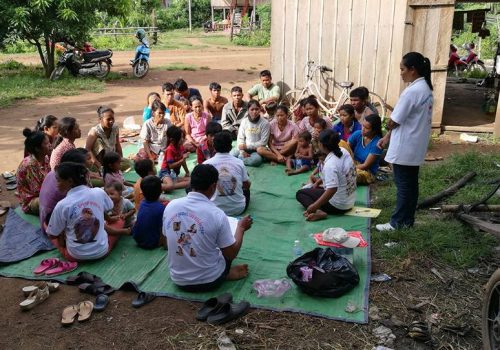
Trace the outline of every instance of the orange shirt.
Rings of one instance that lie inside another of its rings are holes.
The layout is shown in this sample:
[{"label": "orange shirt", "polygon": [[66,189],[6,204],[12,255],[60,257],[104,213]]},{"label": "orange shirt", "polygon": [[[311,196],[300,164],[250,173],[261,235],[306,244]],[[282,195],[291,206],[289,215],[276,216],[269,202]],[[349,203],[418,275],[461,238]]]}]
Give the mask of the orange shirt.
[{"label": "orange shirt", "polygon": [[139,178],[134,185],[134,193],[133,191],[134,205],[137,212],[139,209],[140,203],[144,198],[144,196],[140,187],[140,186],[142,179],[143,178]]},{"label": "orange shirt", "polygon": [[170,111],[170,120],[172,124],[179,127],[184,128],[184,121],[186,112],[185,111],[184,105],[178,101],[174,100],[173,101],[170,105],[167,105],[164,100],[162,101]]}]

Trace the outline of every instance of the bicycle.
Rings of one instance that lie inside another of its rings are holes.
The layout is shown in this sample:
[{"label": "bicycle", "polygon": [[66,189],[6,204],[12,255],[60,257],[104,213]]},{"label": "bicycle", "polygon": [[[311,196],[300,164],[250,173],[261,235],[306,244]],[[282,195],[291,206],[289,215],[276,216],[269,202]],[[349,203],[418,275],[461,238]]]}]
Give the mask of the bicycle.
[{"label": "bicycle", "polygon": [[[308,61],[305,68],[305,88],[291,90],[287,92],[281,102],[288,105],[293,113],[298,108],[301,100],[311,95],[316,96],[322,113],[332,119],[333,122],[339,119],[338,114],[338,107],[348,102],[350,90],[355,83],[349,81],[341,82],[337,82],[333,80],[335,87],[341,91],[338,99],[327,100],[320,91],[320,87],[313,81],[318,71],[321,75],[326,72],[332,72],[332,69],[323,65],[318,65],[313,61]],[[386,103],[382,97],[375,93],[370,91],[369,102],[376,109],[382,120],[386,117],[387,109],[392,110]]]}]

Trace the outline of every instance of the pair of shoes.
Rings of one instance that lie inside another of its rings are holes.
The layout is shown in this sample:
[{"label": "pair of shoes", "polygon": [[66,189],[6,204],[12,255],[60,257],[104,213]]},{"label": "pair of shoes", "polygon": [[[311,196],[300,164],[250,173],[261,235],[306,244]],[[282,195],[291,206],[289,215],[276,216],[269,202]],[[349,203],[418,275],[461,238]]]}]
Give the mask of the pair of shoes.
[{"label": "pair of shoes", "polygon": [[47,284],[50,294],[59,290],[60,283],[54,282],[44,282],[39,284],[35,285],[26,286],[22,288],[22,291],[25,297],[27,297],[34,291],[40,288],[45,283]]},{"label": "pair of shoes", "polygon": [[217,297],[211,298],[204,302],[203,306],[201,307],[196,316],[196,319],[200,321],[207,321],[207,323],[214,325],[218,325],[226,323],[242,316],[248,312],[250,305],[247,301],[242,301],[237,304],[232,303],[232,295],[229,293],[225,293]]},{"label": "pair of shoes", "polygon": [[154,300],[157,296],[157,295],[153,293],[143,292],[139,292],[139,293],[136,298],[132,301],[132,306],[135,308],[139,308],[145,305]]},{"label": "pair of shoes", "polygon": [[91,283],[102,282],[102,280],[99,276],[88,273],[89,272],[82,271],[76,275],[70,276],[67,277],[66,282],[69,285],[79,285],[83,283]]},{"label": "pair of shoes", "polygon": [[49,288],[46,282],[42,282],[30,293],[26,299],[19,304],[22,310],[24,311],[29,310],[33,308],[44,301],[48,298],[50,294],[49,292]]},{"label": "pair of shoes", "polygon": [[376,226],[376,230],[380,232],[388,231],[392,231],[396,230],[390,223],[386,223],[384,224],[377,224]]},{"label": "pair of shoes", "polygon": [[78,263],[75,262],[61,261],[57,258],[49,258],[41,261],[38,267],[34,268],[33,274],[37,276],[43,275],[50,276],[54,276],[66,273],[74,270],[78,267]]},{"label": "pair of shoes", "polygon": [[94,304],[90,301],[83,301],[76,305],[70,305],[63,309],[61,322],[63,326],[67,326],[73,324],[76,317],[80,323],[81,322],[87,321],[90,317],[94,308]]},{"label": "pair of shoes", "polygon": [[109,295],[113,293],[114,293],[115,289],[109,285],[101,281],[96,281],[98,282],[90,283],[83,283],[79,285],[79,288],[80,292],[85,293],[91,294],[96,296],[102,294]]}]

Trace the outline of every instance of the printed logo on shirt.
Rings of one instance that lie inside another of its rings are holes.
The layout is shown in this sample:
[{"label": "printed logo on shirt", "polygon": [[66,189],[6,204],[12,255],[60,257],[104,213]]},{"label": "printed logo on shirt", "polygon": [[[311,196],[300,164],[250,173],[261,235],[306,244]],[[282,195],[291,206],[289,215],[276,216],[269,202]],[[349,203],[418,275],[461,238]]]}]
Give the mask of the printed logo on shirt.
[{"label": "printed logo on shirt", "polygon": [[355,167],[354,166],[350,168],[350,169],[346,175],[346,189],[347,195],[349,195],[353,194],[356,190],[356,179],[357,175]]},{"label": "printed logo on shirt", "polygon": [[232,175],[230,170],[226,166],[222,166],[219,170],[219,178],[217,184],[217,196],[231,196],[235,194],[237,183],[237,179]]},{"label": "printed logo on shirt", "polygon": [[198,234],[204,234],[204,230],[200,219],[192,213],[188,212],[181,212],[172,217],[167,226],[172,228],[170,229],[175,233],[177,238],[176,241],[177,245],[176,252],[177,255],[182,256],[186,254],[192,257],[196,257],[197,255],[192,243],[194,237]]},{"label": "printed logo on shirt", "polygon": [[84,244],[97,241],[94,239],[99,230],[100,224],[99,220],[95,217],[91,208],[86,207],[81,210],[80,215],[75,224],[74,228],[76,239],[74,242]]}]

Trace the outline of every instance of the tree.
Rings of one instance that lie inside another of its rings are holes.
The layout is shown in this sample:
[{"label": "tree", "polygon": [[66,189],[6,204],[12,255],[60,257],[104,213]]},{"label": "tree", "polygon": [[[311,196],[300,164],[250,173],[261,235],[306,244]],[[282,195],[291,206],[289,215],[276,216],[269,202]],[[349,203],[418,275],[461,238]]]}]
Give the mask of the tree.
[{"label": "tree", "polygon": [[[90,32],[98,21],[97,11],[104,11],[111,15],[122,16],[129,12],[130,1],[124,0],[103,1],[99,0],[0,0],[0,17],[4,23],[0,28],[0,41],[3,42],[7,38],[25,40],[36,47],[47,77],[49,77],[54,67],[55,43],[61,41],[66,41],[72,43],[81,43],[89,37]],[[6,30],[2,30],[2,26],[6,26]]]},{"label": "tree", "polygon": [[[189,26],[188,19],[188,0],[174,0],[171,6],[158,12],[158,26],[164,29],[170,30],[171,29],[187,28]],[[202,27],[204,22],[211,19],[211,15],[210,0],[192,0],[192,23],[193,27]]]}]

